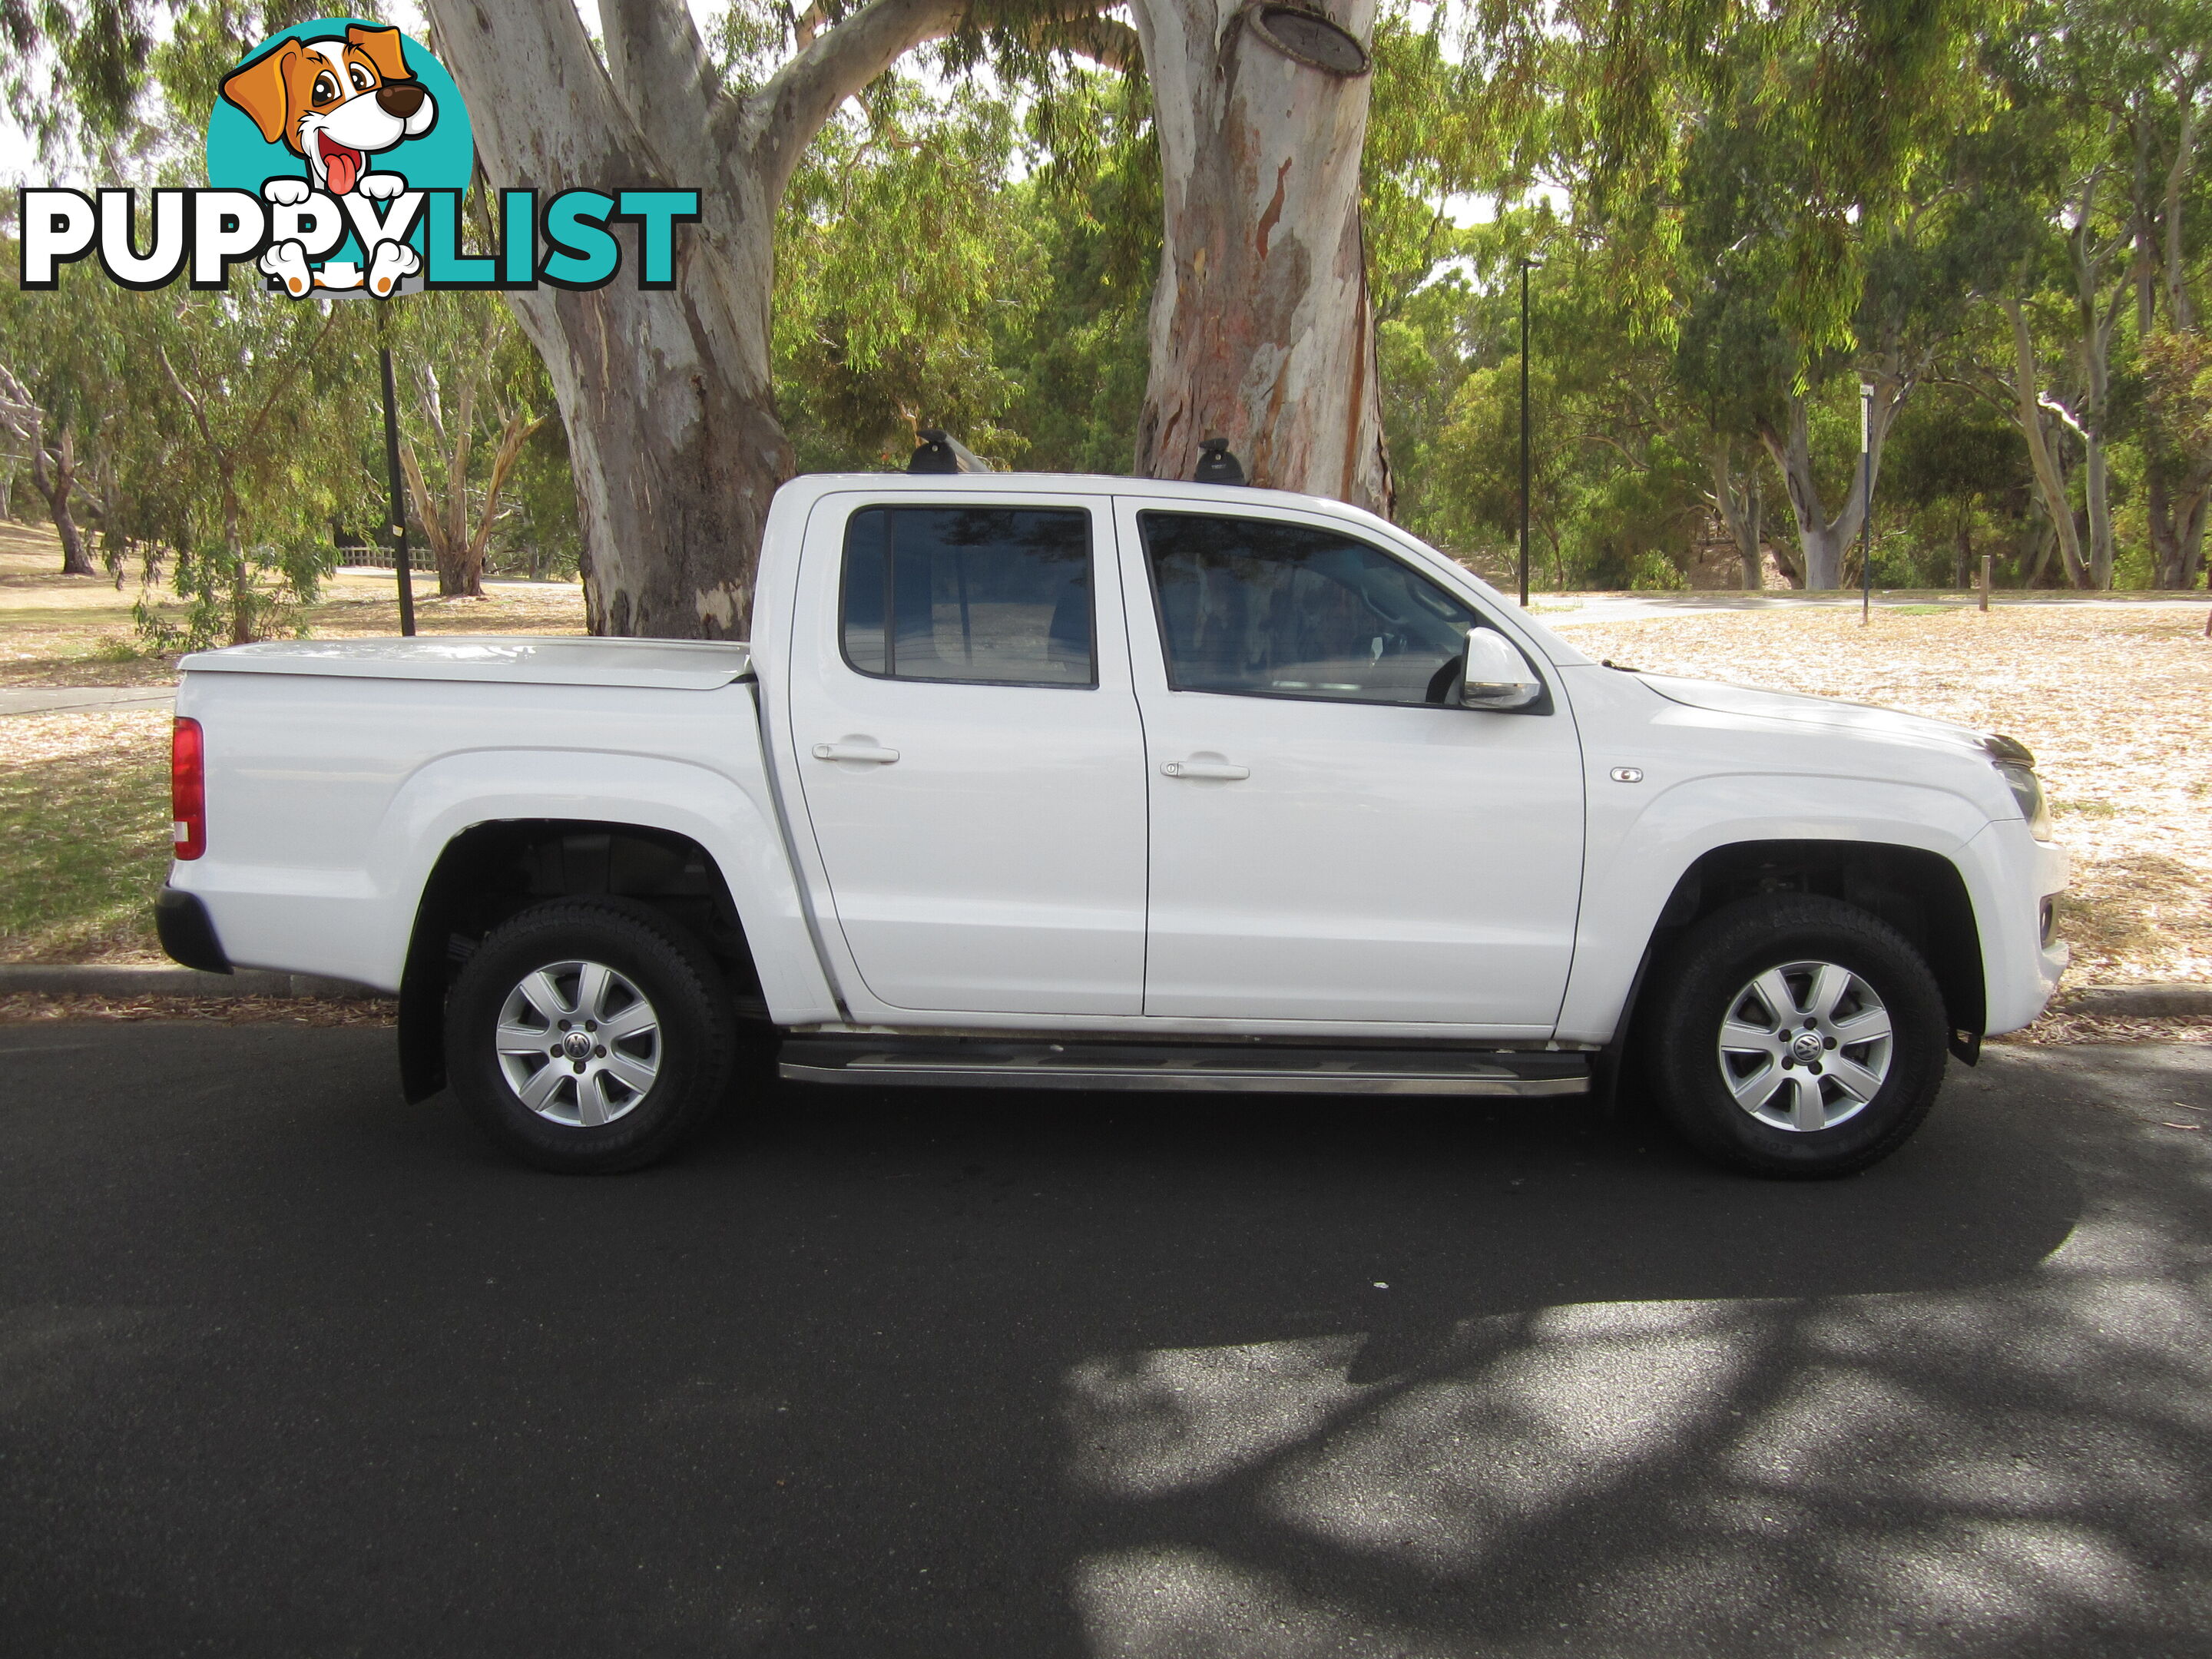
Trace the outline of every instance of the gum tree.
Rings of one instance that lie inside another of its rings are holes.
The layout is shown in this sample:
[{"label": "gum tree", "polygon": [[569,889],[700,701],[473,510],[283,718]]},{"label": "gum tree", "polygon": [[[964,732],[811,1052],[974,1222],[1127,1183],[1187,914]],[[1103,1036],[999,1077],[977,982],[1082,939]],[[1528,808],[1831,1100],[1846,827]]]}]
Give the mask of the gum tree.
[{"label": "gum tree", "polygon": [[1188,477],[1204,437],[1225,436],[1254,483],[1331,495],[1387,514],[1395,493],[1383,439],[1375,334],[1360,219],[1360,167],[1372,84],[1366,45],[1375,18],[1375,0],[1331,0],[1322,9],[1337,29],[1322,28],[1286,7],[1247,6],[1240,0],[1135,0],[1133,9],[1152,91],[1164,185],[1164,246],[1150,316],[1151,371],[1136,440],[1134,470],[1141,476]]},{"label": "gum tree", "polygon": [[749,632],[752,574],[770,496],[793,469],[793,449],[776,414],[771,380],[775,220],[786,185],[808,146],[836,109],[915,46],[948,33],[962,15],[953,0],[870,0],[841,14],[813,9],[787,30],[763,26],[763,47],[779,36],[784,54],[757,83],[725,77],[681,0],[613,0],[603,9],[605,66],[573,5],[556,0],[428,0],[437,51],[469,99],[480,159],[493,186],[552,191],[620,185],[699,189],[702,219],[679,234],[672,288],[642,292],[625,277],[598,291],[538,288],[508,298],[544,362],[569,434],[587,556],[587,607],[593,632],[742,639]]}]

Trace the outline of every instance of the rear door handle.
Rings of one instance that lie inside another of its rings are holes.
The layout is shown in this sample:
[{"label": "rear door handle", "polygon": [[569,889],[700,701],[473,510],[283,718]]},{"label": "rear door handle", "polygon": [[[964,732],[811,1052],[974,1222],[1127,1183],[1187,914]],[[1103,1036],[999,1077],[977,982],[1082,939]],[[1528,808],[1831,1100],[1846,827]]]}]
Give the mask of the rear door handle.
[{"label": "rear door handle", "polygon": [[1242,781],[1250,777],[1249,768],[1220,762],[1200,760],[1164,763],[1159,769],[1164,775],[1172,778],[1229,781]]},{"label": "rear door handle", "polygon": [[825,761],[848,761],[881,764],[895,763],[901,757],[897,750],[860,743],[819,743],[812,746],[811,752],[815,758]]}]

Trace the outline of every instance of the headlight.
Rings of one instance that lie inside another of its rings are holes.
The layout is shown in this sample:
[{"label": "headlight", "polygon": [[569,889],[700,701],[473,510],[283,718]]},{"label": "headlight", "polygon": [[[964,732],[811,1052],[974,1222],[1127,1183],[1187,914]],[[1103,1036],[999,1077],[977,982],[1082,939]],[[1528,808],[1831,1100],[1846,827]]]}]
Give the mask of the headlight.
[{"label": "headlight", "polygon": [[2012,763],[1999,763],[1996,769],[2011,791],[2027,824],[2033,838],[2046,843],[2053,839],[2053,826],[2049,805],[2038,776],[2030,767]]},{"label": "headlight", "polygon": [[2014,797],[2034,840],[2047,842],[2054,838],[2051,812],[2039,781],[2033,769],[2033,753],[2016,739],[2002,734],[1984,733],[1981,743]]}]

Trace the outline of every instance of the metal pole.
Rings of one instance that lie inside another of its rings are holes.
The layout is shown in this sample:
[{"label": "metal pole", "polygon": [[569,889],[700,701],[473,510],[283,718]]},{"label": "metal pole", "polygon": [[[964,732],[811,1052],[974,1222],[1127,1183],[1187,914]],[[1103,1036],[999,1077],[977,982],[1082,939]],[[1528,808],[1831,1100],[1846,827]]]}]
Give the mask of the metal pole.
[{"label": "metal pole", "polygon": [[394,550],[401,635],[412,637],[416,632],[410,555],[397,424],[394,375],[392,356],[388,345],[380,348],[384,427],[390,501],[388,536]]},{"label": "metal pole", "polygon": [[1979,610],[1984,613],[1989,611],[1992,579],[1993,555],[1985,552],[1980,556]]},{"label": "metal pole", "polygon": [[1861,426],[1862,447],[1863,521],[1862,556],[1863,568],[1863,627],[1870,622],[1871,575],[1870,538],[1871,510],[1870,417],[1874,387],[1869,384],[1861,383],[1862,416]]},{"label": "metal pole", "polygon": [[1524,257],[1521,262],[1520,463],[1520,512],[1518,572],[1519,601],[1524,611],[1529,604],[1530,439],[1528,343],[1529,320],[1529,261]]}]

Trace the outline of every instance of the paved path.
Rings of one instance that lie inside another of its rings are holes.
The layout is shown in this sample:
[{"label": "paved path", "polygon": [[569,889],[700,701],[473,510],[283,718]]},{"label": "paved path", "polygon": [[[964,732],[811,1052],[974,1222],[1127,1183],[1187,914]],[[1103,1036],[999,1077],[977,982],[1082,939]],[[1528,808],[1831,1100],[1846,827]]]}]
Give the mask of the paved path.
[{"label": "paved path", "polygon": [[141,686],[137,687],[0,688],[0,715],[89,710],[93,711],[167,707],[174,701],[174,686]]},{"label": "paved path", "polygon": [[1922,1137],[1877,1171],[1839,1184],[1770,1184],[1716,1174],[1589,1109],[781,1091],[672,1165],[630,1178],[563,1181],[502,1164],[443,1103],[399,1104],[387,1031],[151,1023],[0,1027],[10,1084],[0,1180],[0,1628],[17,1653],[912,1656],[2173,1656],[2212,1650],[2212,1131],[2160,1126],[2212,1121],[2212,1048],[2005,1051],[1954,1079]]}]

